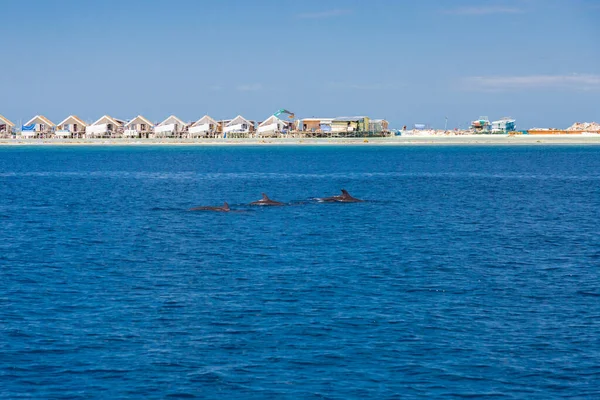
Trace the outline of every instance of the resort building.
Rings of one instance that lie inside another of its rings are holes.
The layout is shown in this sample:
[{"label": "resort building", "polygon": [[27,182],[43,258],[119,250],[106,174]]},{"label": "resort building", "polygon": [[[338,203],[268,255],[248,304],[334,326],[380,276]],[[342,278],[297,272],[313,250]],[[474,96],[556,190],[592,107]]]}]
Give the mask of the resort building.
[{"label": "resort building", "polygon": [[86,137],[91,138],[110,138],[119,137],[122,135],[125,122],[111,117],[107,115],[105,115],[92,124],[86,127],[85,132]]},{"label": "resort building", "polygon": [[31,119],[24,124],[21,129],[21,136],[28,138],[47,138],[51,136],[55,127],[55,124],[45,117],[40,115],[37,115]]},{"label": "resort building", "polygon": [[4,116],[0,115],[0,137],[7,137],[12,136],[15,125],[15,124],[6,118]]},{"label": "resort building", "polygon": [[71,115],[58,124],[55,132],[55,136],[63,138],[79,138],[84,137],[87,125],[83,120],[74,115]]},{"label": "resort building", "polygon": [[190,137],[194,138],[199,137],[209,137],[213,138],[219,136],[222,130],[221,125],[215,120],[209,116],[207,114],[190,126],[188,132]]},{"label": "resort building", "polygon": [[284,121],[280,119],[274,115],[273,115],[258,125],[257,136],[262,137],[270,137],[277,136],[282,133],[287,133],[290,129],[292,123]]},{"label": "resort building", "polygon": [[124,129],[125,129],[123,134],[125,137],[136,138],[149,138],[153,131],[154,125],[151,121],[140,115],[137,116],[125,124]]},{"label": "resort building", "polygon": [[514,119],[508,118],[502,118],[501,120],[495,121],[492,122],[491,129],[492,133],[506,133],[511,132],[516,130],[516,122]]},{"label": "resort building", "polygon": [[365,116],[357,116],[353,117],[342,117],[334,118],[331,124],[331,129],[333,133],[363,132],[369,131],[369,118]]},{"label": "resort building", "polygon": [[237,138],[248,137],[255,131],[255,122],[246,119],[239,114],[237,117],[231,120],[226,121],[222,121],[223,127],[223,132],[225,137],[233,138]]},{"label": "resort building", "polygon": [[180,119],[173,115],[171,115],[166,119],[156,126],[154,128],[154,137],[182,137],[187,133],[187,129],[188,125]]}]

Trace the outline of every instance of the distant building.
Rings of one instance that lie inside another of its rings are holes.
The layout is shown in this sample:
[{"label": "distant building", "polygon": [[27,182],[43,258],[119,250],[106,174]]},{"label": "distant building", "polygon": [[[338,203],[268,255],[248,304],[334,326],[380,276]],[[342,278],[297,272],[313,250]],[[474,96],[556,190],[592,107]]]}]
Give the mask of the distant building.
[{"label": "distant building", "polygon": [[85,136],[89,138],[106,138],[119,137],[123,132],[123,128],[125,124],[125,121],[113,118],[109,115],[105,115],[85,128]]},{"label": "distant building", "polygon": [[369,123],[369,132],[378,133],[384,133],[389,132],[389,123],[387,120],[383,119],[371,119]]},{"label": "distant building", "polygon": [[247,120],[239,114],[236,118],[227,121],[223,121],[223,132],[225,136],[231,138],[234,137],[247,137],[255,131],[255,121]]},{"label": "distant building", "polygon": [[187,131],[188,124],[183,121],[177,117],[172,115],[154,127],[154,133],[155,137],[181,137],[188,132]]},{"label": "distant building", "polygon": [[215,120],[209,116],[207,114],[191,125],[188,131],[191,137],[214,137],[218,135],[221,130],[221,125]]},{"label": "distant building", "polygon": [[487,116],[480,116],[479,119],[471,122],[471,129],[477,133],[490,133],[491,129],[491,124]]},{"label": "distant building", "polygon": [[258,136],[276,136],[280,133],[284,132],[288,132],[292,123],[290,122],[284,121],[274,115],[272,115],[267,119],[259,124],[257,131]]},{"label": "distant building", "polygon": [[134,118],[125,124],[124,137],[140,138],[148,138],[153,131],[154,124],[146,118],[140,115],[139,115]]},{"label": "distant building", "polygon": [[14,127],[15,127],[15,124],[6,118],[4,116],[0,115],[0,136],[12,136]]},{"label": "distant building", "polygon": [[516,130],[516,122],[514,119],[508,118],[502,118],[501,120],[495,121],[492,122],[491,129],[492,133],[506,133],[511,132]]},{"label": "distant building", "polygon": [[55,127],[55,124],[45,117],[41,115],[37,115],[25,123],[21,128],[21,136],[29,138],[44,137],[48,137],[52,135]]},{"label": "distant building", "polygon": [[331,124],[332,132],[365,132],[369,131],[369,125],[370,119],[365,116],[356,116],[352,117],[342,117],[334,118]]},{"label": "distant building", "polygon": [[297,121],[297,131],[317,133],[322,132],[331,132],[331,125],[334,118],[316,118],[307,118],[301,119]]},{"label": "distant building", "polygon": [[81,119],[74,115],[70,115],[65,119],[61,122],[58,125],[55,132],[55,136],[65,138],[79,138],[84,136],[86,131],[87,124]]}]

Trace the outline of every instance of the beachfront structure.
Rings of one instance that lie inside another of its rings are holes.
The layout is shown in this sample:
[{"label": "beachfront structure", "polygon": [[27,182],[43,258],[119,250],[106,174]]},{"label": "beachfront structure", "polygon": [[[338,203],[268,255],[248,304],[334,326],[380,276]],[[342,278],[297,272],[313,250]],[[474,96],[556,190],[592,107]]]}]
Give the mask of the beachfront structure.
[{"label": "beachfront structure", "polygon": [[491,124],[488,117],[486,116],[480,116],[479,119],[471,122],[471,130],[475,132],[476,133],[489,133],[491,130]]},{"label": "beachfront structure", "polygon": [[365,116],[355,116],[353,117],[342,117],[334,118],[331,124],[332,133],[337,133],[364,132],[369,132],[369,123],[370,119]]},{"label": "beachfront structure", "polygon": [[124,129],[123,136],[131,138],[147,138],[151,135],[153,131],[154,125],[151,121],[140,115],[139,115],[134,118],[125,124]]},{"label": "beachfront structure", "polygon": [[222,130],[222,126],[215,120],[209,116],[207,114],[191,125],[188,130],[189,136],[193,138],[200,137],[215,137],[219,135]]},{"label": "beachfront structure", "polygon": [[224,136],[230,138],[249,137],[255,130],[255,122],[247,119],[239,115],[231,120],[222,121],[223,126],[223,130]]},{"label": "beachfront structure", "polygon": [[389,123],[387,120],[383,119],[371,119],[369,122],[369,132],[374,133],[388,133],[389,131]]},{"label": "beachfront structure", "polygon": [[188,124],[184,122],[180,119],[173,115],[172,115],[154,127],[154,136],[163,138],[166,137],[181,137],[187,133]]},{"label": "beachfront structure", "polygon": [[492,133],[506,133],[511,132],[516,130],[516,122],[514,119],[508,118],[502,118],[501,120],[495,121],[492,122],[491,129]]},{"label": "beachfront structure", "polygon": [[84,136],[87,125],[83,120],[74,115],[71,115],[59,123],[54,133],[56,137],[65,138],[80,138]]},{"label": "beachfront structure", "polygon": [[305,133],[310,136],[319,136],[331,132],[331,125],[334,118],[312,118],[308,118],[297,120],[297,130]]},{"label": "beachfront structure", "polygon": [[15,125],[15,124],[6,118],[4,116],[0,115],[0,137],[5,137],[12,136]]},{"label": "beachfront structure", "polygon": [[274,115],[273,115],[258,125],[257,136],[262,137],[273,136],[277,136],[281,133],[287,133],[290,129],[291,123],[282,120]]},{"label": "beachfront structure", "polygon": [[91,138],[110,138],[117,137],[121,136],[123,131],[124,121],[113,118],[107,115],[105,115],[99,119],[92,124],[86,127],[85,132],[86,137]]},{"label": "beachfront structure", "polygon": [[27,138],[46,138],[52,135],[53,131],[55,127],[55,124],[45,117],[41,115],[37,115],[31,119],[24,124],[21,128],[21,136]]}]

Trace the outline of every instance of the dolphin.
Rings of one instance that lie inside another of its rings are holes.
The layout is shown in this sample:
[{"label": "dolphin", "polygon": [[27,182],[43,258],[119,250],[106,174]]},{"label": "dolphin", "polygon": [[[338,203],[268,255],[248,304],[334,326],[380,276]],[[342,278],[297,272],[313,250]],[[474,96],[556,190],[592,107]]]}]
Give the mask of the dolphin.
[{"label": "dolphin", "polygon": [[352,196],[344,189],[341,190],[342,194],[338,195],[324,198],[318,198],[319,201],[324,202],[335,202],[350,203],[363,202],[363,200],[358,199]]},{"label": "dolphin", "polygon": [[282,206],[285,204],[284,203],[272,200],[264,193],[262,193],[262,198],[259,200],[250,203],[250,205],[265,206]]},{"label": "dolphin", "polygon": [[227,202],[224,202],[223,206],[203,206],[191,208],[190,211],[205,211],[224,212],[229,212],[231,211],[229,206]]}]

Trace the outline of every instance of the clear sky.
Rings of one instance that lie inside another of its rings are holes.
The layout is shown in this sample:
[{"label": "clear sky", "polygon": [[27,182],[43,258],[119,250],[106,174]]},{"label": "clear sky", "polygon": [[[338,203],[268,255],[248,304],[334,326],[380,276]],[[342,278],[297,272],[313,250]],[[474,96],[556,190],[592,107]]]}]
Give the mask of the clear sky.
[{"label": "clear sky", "polygon": [[507,115],[516,118],[520,129],[540,126],[565,128],[576,121],[600,121],[600,0],[413,0],[220,0],[0,0],[0,48],[4,56],[0,65],[0,113],[17,123],[40,113],[57,123],[71,113],[91,122],[104,114],[128,120],[139,113],[157,122],[173,113],[185,120],[195,120],[207,113],[215,118],[231,118],[238,114],[261,121],[281,107],[295,112],[298,117],[360,115],[389,119],[392,128],[421,122],[440,128],[448,116],[448,127],[462,127],[482,114],[494,120]]}]

